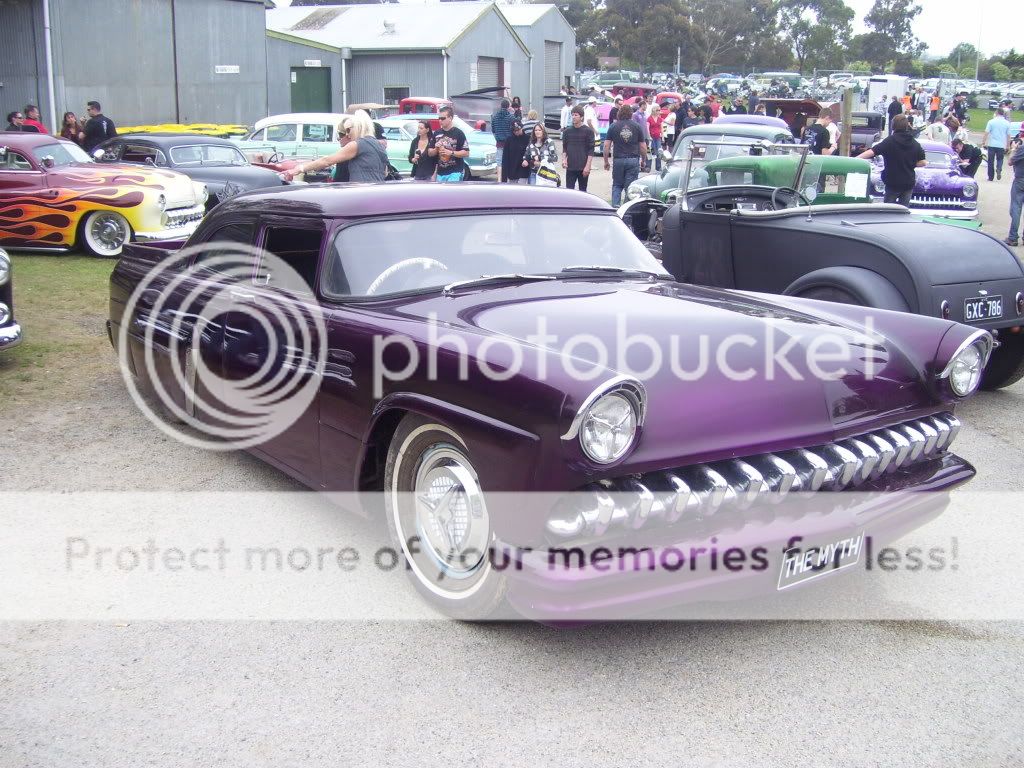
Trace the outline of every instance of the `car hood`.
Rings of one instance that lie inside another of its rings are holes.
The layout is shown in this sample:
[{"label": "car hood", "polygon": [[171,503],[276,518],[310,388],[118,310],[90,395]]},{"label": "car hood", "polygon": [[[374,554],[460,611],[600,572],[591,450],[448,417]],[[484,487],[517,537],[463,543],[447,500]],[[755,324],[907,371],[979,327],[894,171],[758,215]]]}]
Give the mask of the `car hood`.
[{"label": "car hood", "polygon": [[133,165],[112,163],[77,163],[51,171],[47,178],[50,186],[63,186],[76,189],[93,189],[103,187],[132,188],[152,191],[152,195],[161,194],[165,196],[168,208],[195,205],[198,201],[193,180],[182,174],[164,169],[141,167]]},{"label": "car hood", "polygon": [[[594,388],[616,375],[634,375],[643,381],[648,393],[648,420],[644,430],[649,451],[672,445],[677,457],[682,433],[689,456],[725,452],[740,445],[831,439],[837,428],[874,420],[931,402],[933,398],[921,375],[922,359],[932,360],[939,338],[926,350],[917,350],[910,356],[880,336],[867,337],[857,325],[789,309],[753,296],[668,282],[563,280],[481,290],[404,306],[402,314],[412,313],[427,321],[433,315],[448,330],[457,329],[503,339],[523,348],[525,360],[546,359],[545,381],[567,393],[566,406],[573,411]],[[824,335],[850,346],[851,360],[822,367],[843,374],[824,381],[807,365],[808,351]],[[653,368],[653,343],[665,364]],[[733,373],[716,363],[719,354]],[[707,370],[696,376],[704,360]],[[768,348],[780,353],[772,359]]]},{"label": "car hood", "polygon": [[[976,181],[951,169],[932,167],[920,167],[915,170],[916,181],[914,190],[915,194],[961,196],[965,185],[969,183],[977,189]],[[880,180],[883,164],[875,163],[872,167],[872,181]],[[969,197],[975,197],[976,195],[965,195]]]},{"label": "car hood", "polygon": [[269,169],[247,165],[245,166],[207,166],[182,169],[178,171],[188,176],[194,180],[203,182],[212,187],[216,185],[222,185],[229,182],[241,187],[242,191],[280,185],[281,180],[277,173]]}]

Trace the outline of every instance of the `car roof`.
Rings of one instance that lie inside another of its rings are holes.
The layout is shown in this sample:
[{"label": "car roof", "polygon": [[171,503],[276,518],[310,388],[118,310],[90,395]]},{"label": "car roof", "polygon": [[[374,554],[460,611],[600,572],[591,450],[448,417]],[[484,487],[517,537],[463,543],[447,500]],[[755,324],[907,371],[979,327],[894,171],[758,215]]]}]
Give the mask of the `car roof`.
[{"label": "car roof", "polygon": [[58,136],[48,134],[21,132],[10,131],[12,132],[4,132],[0,140],[0,145],[20,149],[30,150],[36,147],[56,143],[72,143],[65,140]]},{"label": "car roof", "polygon": [[336,124],[346,117],[352,116],[341,113],[286,113],[263,118],[256,122],[254,129],[257,130],[261,127],[271,124],[293,122],[297,123],[314,122],[323,122]]},{"label": "car roof", "polygon": [[704,135],[711,136],[732,135],[747,138],[771,138],[788,131],[779,127],[741,123],[713,123],[692,126],[684,130],[680,136],[684,137]]},{"label": "car roof", "polygon": [[182,145],[208,144],[212,145],[238,147],[235,143],[223,138],[199,134],[160,132],[162,133],[138,133],[120,134],[107,141],[126,140],[148,142],[164,148]]},{"label": "car roof", "polygon": [[609,213],[614,211],[606,202],[591,194],[565,189],[473,182],[453,184],[435,184],[410,181],[370,184],[318,184],[272,187],[241,194],[220,204],[216,209],[223,215],[232,212],[256,211],[262,214],[273,214],[341,218],[406,215],[420,213],[460,213],[471,211],[499,213],[511,209],[556,210]]}]

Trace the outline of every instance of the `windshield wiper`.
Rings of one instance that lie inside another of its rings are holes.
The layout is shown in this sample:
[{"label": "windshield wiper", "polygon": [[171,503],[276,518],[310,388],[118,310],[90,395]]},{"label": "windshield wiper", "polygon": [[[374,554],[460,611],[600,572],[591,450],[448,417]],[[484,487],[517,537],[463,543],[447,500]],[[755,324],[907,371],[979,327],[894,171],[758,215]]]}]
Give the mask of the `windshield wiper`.
[{"label": "windshield wiper", "polygon": [[634,275],[639,275],[651,279],[670,279],[670,275],[652,272],[647,270],[633,269],[628,269],[620,267],[601,265],[577,265],[563,268],[561,273],[580,272],[589,272],[593,271],[607,273]]},{"label": "windshield wiper", "polygon": [[460,288],[496,282],[519,282],[542,281],[555,280],[555,276],[550,275],[530,274],[510,273],[508,274],[485,275],[475,278],[458,281],[445,285],[442,290],[442,295],[452,295],[454,291]]}]

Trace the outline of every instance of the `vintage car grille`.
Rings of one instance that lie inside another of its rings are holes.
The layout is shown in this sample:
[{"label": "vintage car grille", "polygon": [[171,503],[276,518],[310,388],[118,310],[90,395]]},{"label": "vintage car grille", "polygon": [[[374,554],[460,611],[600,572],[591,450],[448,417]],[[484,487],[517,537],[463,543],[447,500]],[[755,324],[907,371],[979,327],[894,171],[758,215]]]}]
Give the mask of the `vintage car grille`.
[{"label": "vintage car grille", "polygon": [[669,523],[712,516],[724,506],[747,508],[762,498],[776,500],[795,492],[851,490],[947,451],[962,424],[950,413],[917,419],[836,442],[810,448],[783,451],[596,482],[573,493],[548,521],[548,532],[559,539],[599,536],[614,528],[637,529],[657,520]]},{"label": "vintage car grille", "polygon": [[202,205],[185,208],[180,208],[166,211],[164,215],[164,224],[166,228],[177,228],[193,222],[197,222],[201,220],[205,213],[205,207]]},{"label": "vintage car grille", "polygon": [[934,196],[926,195],[918,196],[916,195],[911,197],[911,205],[922,207],[949,208],[955,207],[958,208],[964,207],[964,202],[960,197],[944,196]]}]

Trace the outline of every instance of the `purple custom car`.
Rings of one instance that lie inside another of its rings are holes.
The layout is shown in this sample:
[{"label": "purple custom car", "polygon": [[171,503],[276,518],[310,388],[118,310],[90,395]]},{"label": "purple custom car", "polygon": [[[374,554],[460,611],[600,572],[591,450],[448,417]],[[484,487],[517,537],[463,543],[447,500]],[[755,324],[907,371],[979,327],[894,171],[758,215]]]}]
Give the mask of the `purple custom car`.
[{"label": "purple custom car", "polygon": [[[925,152],[927,165],[916,169],[916,182],[909,207],[912,211],[927,215],[963,219],[973,219],[978,217],[978,186],[975,180],[964,173],[960,167],[956,153],[946,144],[921,139],[920,143]],[[873,161],[874,167],[872,173],[872,198],[877,202],[884,201],[884,185],[881,180],[881,171],[884,167],[884,159],[877,158]]]},{"label": "purple custom car", "polygon": [[851,120],[851,140],[850,155],[854,157],[882,140],[886,122],[886,115],[872,111],[853,112]]},{"label": "purple custom car", "polygon": [[[127,351],[126,365],[147,391],[165,390],[166,405],[203,432],[227,415],[207,408],[216,388],[293,373],[315,383],[314,397],[287,428],[250,451],[316,490],[377,492],[382,514],[415,586],[427,599],[451,615],[478,619],[506,600],[519,611],[570,618],[572,605],[643,604],[653,598],[620,563],[550,570],[536,554],[542,547],[636,542],[684,545],[730,534],[781,553],[792,534],[793,520],[755,510],[760,499],[796,492],[942,490],[967,481],[975,470],[948,450],[960,426],[952,409],[975,389],[992,344],[990,333],[941,319],[795,298],[741,293],[675,283],[606,203],[586,194],[554,189],[477,185],[408,184],[300,187],[245,193],[221,204],[205,219],[180,257],[177,243],[128,246],[111,277],[109,328],[112,342]],[[812,514],[814,536],[831,542],[850,535],[895,535],[923,522],[905,494],[884,495],[865,513]],[[738,576],[729,568],[718,580],[671,572],[656,591],[658,601],[706,595],[717,580],[773,591],[782,578],[755,568]],[[821,377],[800,357],[828,336],[848,343],[854,353],[835,376]],[[771,375],[765,352],[778,335],[796,354],[794,375]],[[650,365],[651,350],[679,333],[682,344],[674,364]],[[499,569],[486,552],[515,546],[519,568]],[[321,337],[322,358],[296,351],[302,331]],[[728,362],[698,372],[703,340]],[[234,271],[225,283],[221,256],[234,246]],[[559,503],[545,504],[527,491],[559,495]],[[221,373],[213,386],[201,377],[204,370]],[[253,311],[273,307],[264,323]],[[834,494],[795,494],[839,500]]]}]

